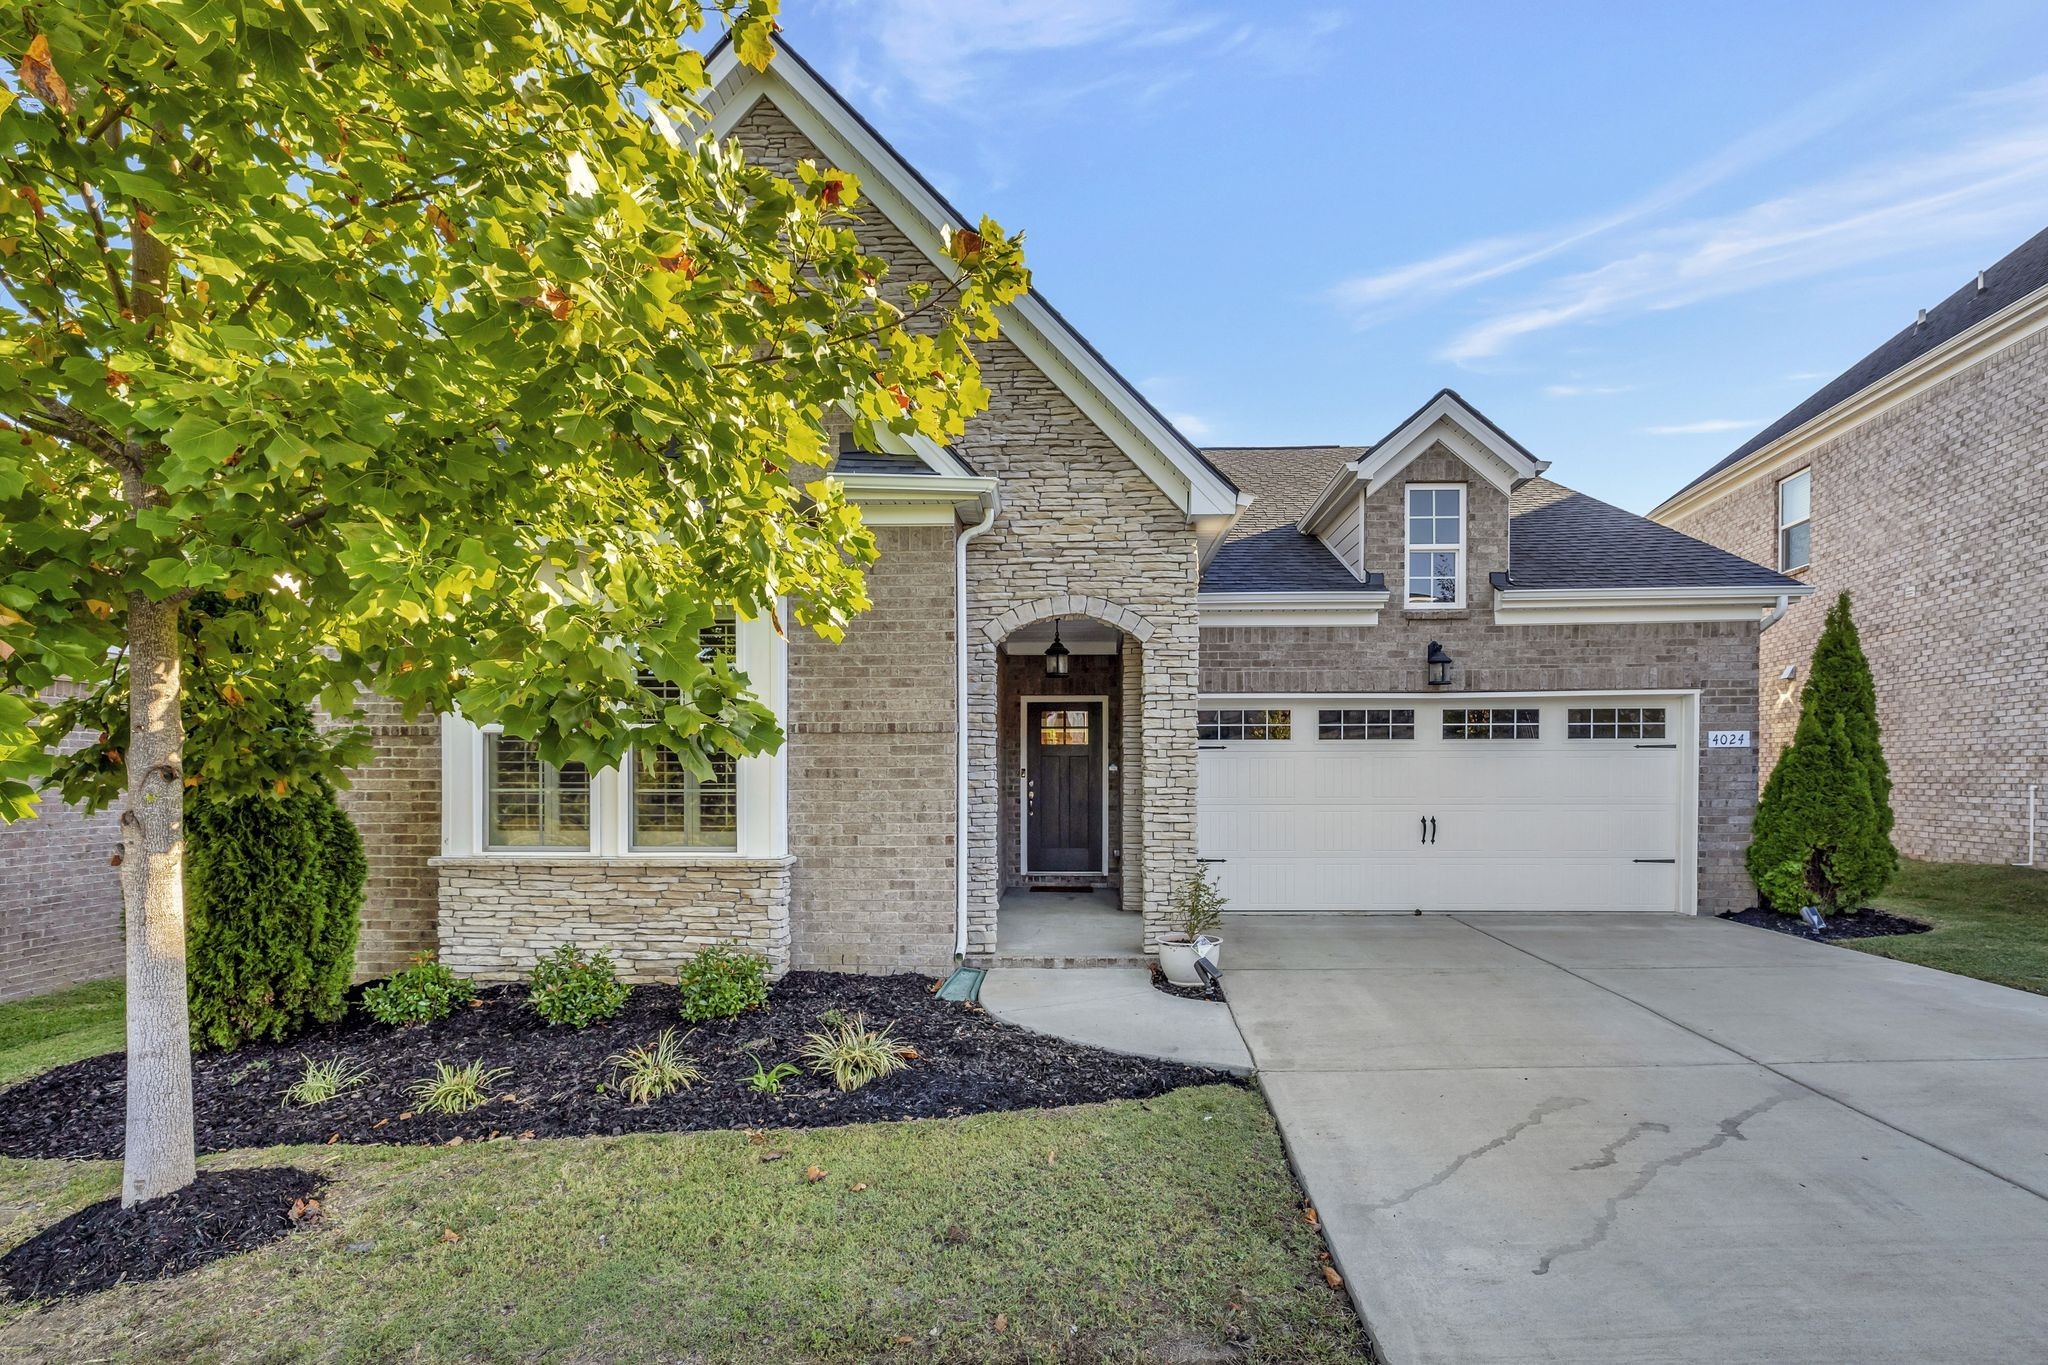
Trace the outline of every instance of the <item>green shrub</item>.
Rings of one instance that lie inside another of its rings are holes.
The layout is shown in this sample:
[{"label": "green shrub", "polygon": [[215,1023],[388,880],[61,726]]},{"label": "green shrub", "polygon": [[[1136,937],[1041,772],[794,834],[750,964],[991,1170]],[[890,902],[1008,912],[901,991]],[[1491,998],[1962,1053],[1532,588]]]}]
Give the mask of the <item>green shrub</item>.
[{"label": "green shrub", "polygon": [[831,1076],[839,1091],[853,1091],[876,1079],[906,1068],[916,1050],[897,1042],[887,1028],[870,1028],[864,1015],[857,1014],[837,1025],[809,1035],[797,1051],[814,1072]]},{"label": "green shrub", "polygon": [[1881,890],[1898,869],[1898,855],[1890,840],[1889,777],[1876,715],[1874,686],[1852,622],[1846,593],[1829,612],[1802,697],[1800,719],[1792,742],[1781,756],[1761,795],[1745,862],[1763,903],[1782,913],[1796,914],[1803,905],[1817,905],[1826,915],[1854,909]]},{"label": "green shrub", "polygon": [[679,971],[682,1017],[692,1022],[733,1017],[766,1004],[768,996],[766,960],[759,956],[724,947],[711,947],[700,952],[682,965]]},{"label": "green shrub", "polygon": [[602,952],[587,954],[572,945],[563,945],[536,963],[530,974],[527,1004],[550,1025],[567,1024],[580,1029],[596,1021],[614,1017],[627,1004],[631,987],[618,981],[610,956]]},{"label": "green shrub", "polygon": [[774,1068],[767,1068],[756,1054],[749,1052],[748,1057],[755,1062],[755,1073],[746,1078],[744,1083],[755,1093],[767,1095],[778,1094],[786,1081],[800,1074],[800,1068],[788,1062],[778,1063]]},{"label": "green shrub", "polygon": [[367,1067],[351,1062],[346,1057],[336,1056],[321,1062],[302,1057],[304,1068],[300,1078],[280,1093],[287,1104],[296,1107],[308,1107],[322,1103],[364,1082],[370,1074]]},{"label": "green shrub", "polygon": [[325,782],[313,781],[285,794],[211,800],[197,787],[185,799],[188,1000],[194,1046],[230,1049],[248,1040],[285,1040],[314,1023],[333,1021],[345,1012],[344,994],[351,980],[367,867],[360,836]]},{"label": "green shrub", "polygon": [[702,1078],[702,1072],[682,1050],[673,1028],[664,1030],[653,1045],[634,1046],[607,1059],[615,1085],[631,1104],[641,1104],[688,1088]]},{"label": "green shrub", "polygon": [[376,1021],[393,1025],[419,1024],[445,1019],[457,1008],[470,1002],[475,996],[474,986],[446,966],[423,954],[402,972],[366,990],[362,998],[362,1006]]},{"label": "green shrub", "polygon": [[470,1112],[487,1101],[492,1090],[510,1073],[504,1068],[486,1069],[480,1060],[459,1068],[437,1061],[434,1074],[409,1086],[406,1092],[416,1100],[420,1108],[433,1112],[454,1115]]}]

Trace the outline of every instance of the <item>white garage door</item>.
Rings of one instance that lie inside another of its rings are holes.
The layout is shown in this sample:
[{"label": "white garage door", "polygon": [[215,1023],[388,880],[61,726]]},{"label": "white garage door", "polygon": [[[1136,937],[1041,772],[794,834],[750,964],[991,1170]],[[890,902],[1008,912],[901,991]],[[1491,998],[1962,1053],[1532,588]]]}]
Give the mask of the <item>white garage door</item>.
[{"label": "white garage door", "polygon": [[1690,697],[1571,695],[1501,699],[1432,696],[1203,701],[1201,714],[1199,845],[1233,911],[1673,911],[1685,908],[1680,872],[1695,816],[1689,798]]}]

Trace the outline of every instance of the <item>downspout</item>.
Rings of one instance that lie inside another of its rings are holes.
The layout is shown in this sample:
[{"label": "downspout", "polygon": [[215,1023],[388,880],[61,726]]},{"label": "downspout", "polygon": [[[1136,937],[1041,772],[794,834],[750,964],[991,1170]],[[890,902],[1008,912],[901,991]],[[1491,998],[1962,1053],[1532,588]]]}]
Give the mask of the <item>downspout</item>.
[{"label": "downspout", "polygon": [[1760,635],[1769,629],[1785,616],[1788,610],[1790,598],[1788,594],[1779,594],[1775,607],[1762,619],[1759,631]]},{"label": "downspout", "polygon": [[968,542],[989,530],[1000,508],[1000,492],[991,489],[987,508],[980,521],[961,530],[956,537],[955,570],[956,702],[956,919],[955,960],[964,959],[967,951],[969,884],[968,857],[969,823],[969,664],[966,550]]}]

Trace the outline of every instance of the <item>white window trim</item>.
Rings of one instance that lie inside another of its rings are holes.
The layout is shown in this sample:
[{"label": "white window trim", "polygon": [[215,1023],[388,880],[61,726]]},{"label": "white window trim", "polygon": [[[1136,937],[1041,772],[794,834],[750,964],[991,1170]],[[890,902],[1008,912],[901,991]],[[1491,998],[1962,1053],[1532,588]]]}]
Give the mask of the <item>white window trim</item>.
[{"label": "white window trim", "polygon": [[[589,847],[492,848],[487,845],[483,735],[498,727],[478,727],[456,714],[442,716],[442,856],[530,862],[569,861],[598,858],[687,863],[782,858],[788,854],[786,745],[771,754],[737,760],[738,824],[737,848],[698,847],[632,848],[630,840],[629,775],[618,766],[591,772],[592,839]],[[787,716],[787,646],[768,619],[738,621],[735,665],[749,676],[755,695],[781,719]]]},{"label": "white window trim", "polygon": [[[1788,573],[1811,566],[1812,554],[1811,526],[1812,520],[1812,494],[1811,465],[1778,479],[1775,484],[1774,519],[1777,523],[1776,538],[1776,554],[1779,570]],[[1788,523],[1784,519],[1784,492],[1787,484],[1802,477],[1806,480],[1808,508],[1805,518]],[[1802,526],[1808,527],[1808,549],[1805,561],[1797,565],[1786,564],[1786,531]]]},{"label": "white window trim", "polygon": [[[1469,487],[1462,483],[1410,483],[1403,486],[1400,505],[1405,551],[1400,565],[1401,601],[1404,610],[1416,612],[1462,610],[1466,605],[1466,596]],[[1456,490],[1459,494],[1458,515],[1458,537],[1455,545],[1420,544],[1412,540],[1412,517],[1409,498],[1414,491]],[[1418,553],[1440,553],[1455,552],[1454,599],[1449,603],[1419,602],[1412,599],[1410,589],[1409,554]]]}]

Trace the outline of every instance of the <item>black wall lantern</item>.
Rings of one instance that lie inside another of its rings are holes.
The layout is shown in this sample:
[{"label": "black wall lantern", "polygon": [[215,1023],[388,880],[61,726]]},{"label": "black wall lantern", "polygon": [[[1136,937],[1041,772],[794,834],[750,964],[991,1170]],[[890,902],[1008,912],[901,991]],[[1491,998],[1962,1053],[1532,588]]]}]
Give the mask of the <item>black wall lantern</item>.
[{"label": "black wall lantern", "polygon": [[1056,618],[1055,627],[1055,639],[1044,653],[1045,665],[1045,673],[1046,677],[1063,678],[1069,676],[1071,653],[1063,644],[1060,637],[1060,623]]},{"label": "black wall lantern", "polygon": [[1433,641],[1428,645],[1427,658],[1427,681],[1430,686],[1446,686],[1450,683],[1453,660],[1443,649],[1439,642]]}]

